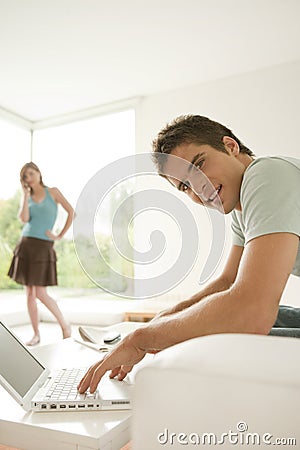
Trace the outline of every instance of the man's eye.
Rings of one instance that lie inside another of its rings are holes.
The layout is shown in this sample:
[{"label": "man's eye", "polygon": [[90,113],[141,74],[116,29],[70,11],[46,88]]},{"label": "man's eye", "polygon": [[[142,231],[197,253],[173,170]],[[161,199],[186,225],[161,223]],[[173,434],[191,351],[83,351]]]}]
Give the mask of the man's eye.
[{"label": "man's eye", "polygon": [[202,165],[203,167],[204,159],[200,160],[195,164],[195,166],[197,169],[201,169]]},{"label": "man's eye", "polygon": [[186,183],[183,183],[181,187],[181,191],[183,192],[187,192],[190,187],[190,185],[187,181]]}]

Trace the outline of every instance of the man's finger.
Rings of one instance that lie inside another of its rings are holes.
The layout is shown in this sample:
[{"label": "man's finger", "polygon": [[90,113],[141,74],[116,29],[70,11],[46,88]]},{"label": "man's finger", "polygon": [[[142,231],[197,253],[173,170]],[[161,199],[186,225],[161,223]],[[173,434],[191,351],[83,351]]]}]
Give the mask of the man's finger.
[{"label": "man's finger", "polygon": [[131,365],[125,365],[121,366],[121,367],[119,371],[118,378],[119,381],[125,380],[124,379],[131,370],[132,370],[133,366]]},{"label": "man's finger", "polygon": [[84,393],[87,389],[89,386],[95,369],[98,364],[98,363],[90,367],[84,376],[79,383],[77,387],[79,393]]},{"label": "man's finger", "polygon": [[109,376],[111,378],[115,378],[118,374],[121,368],[121,366],[119,366],[112,370]]},{"label": "man's finger", "polygon": [[103,363],[98,366],[98,367],[94,372],[91,379],[90,384],[90,392],[93,393],[94,393],[101,379],[104,375],[108,369],[105,366],[104,368],[104,363]]},{"label": "man's finger", "polygon": [[80,382],[77,388],[80,394],[84,393],[87,389],[90,383],[90,381],[92,377],[92,373],[88,372]]}]

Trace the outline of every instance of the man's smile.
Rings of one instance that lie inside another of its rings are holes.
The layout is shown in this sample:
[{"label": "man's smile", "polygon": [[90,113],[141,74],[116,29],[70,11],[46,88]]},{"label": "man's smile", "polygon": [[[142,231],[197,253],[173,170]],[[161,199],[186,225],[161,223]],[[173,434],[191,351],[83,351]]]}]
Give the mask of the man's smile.
[{"label": "man's smile", "polygon": [[209,197],[206,201],[208,202],[212,202],[216,199],[220,192],[222,188],[222,185],[219,185]]}]

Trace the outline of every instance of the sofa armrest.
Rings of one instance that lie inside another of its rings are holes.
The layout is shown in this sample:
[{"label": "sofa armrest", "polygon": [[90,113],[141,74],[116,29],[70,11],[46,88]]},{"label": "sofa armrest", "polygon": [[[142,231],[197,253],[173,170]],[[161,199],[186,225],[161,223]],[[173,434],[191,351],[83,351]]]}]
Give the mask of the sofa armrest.
[{"label": "sofa armrest", "polygon": [[[238,334],[220,334],[193,339],[172,347],[157,354],[153,361],[140,369],[136,375],[133,414],[133,450],[148,449],[168,448],[197,447],[191,440],[204,439],[205,433],[213,433],[206,437],[206,445],[209,439],[224,440],[223,448],[240,447],[229,442],[229,435],[233,433],[232,439],[260,439],[260,448],[270,448],[277,438],[295,439],[298,443],[284,448],[300,448],[299,406],[300,398],[300,340],[285,337]],[[211,448],[212,444],[205,446],[202,441],[201,448]]]}]

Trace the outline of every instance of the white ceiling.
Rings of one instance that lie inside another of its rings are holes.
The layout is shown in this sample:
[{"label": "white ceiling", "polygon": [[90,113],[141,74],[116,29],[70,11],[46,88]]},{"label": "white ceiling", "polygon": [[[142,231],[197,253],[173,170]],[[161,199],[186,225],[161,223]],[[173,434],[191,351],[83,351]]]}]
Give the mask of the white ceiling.
[{"label": "white ceiling", "polygon": [[143,96],[163,91],[255,70],[300,59],[300,0],[81,0],[0,0],[0,106],[31,121],[36,121],[59,115],[138,96]]}]

